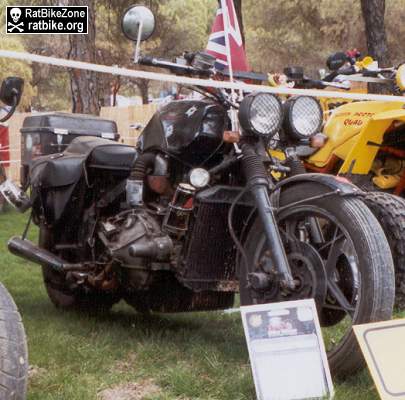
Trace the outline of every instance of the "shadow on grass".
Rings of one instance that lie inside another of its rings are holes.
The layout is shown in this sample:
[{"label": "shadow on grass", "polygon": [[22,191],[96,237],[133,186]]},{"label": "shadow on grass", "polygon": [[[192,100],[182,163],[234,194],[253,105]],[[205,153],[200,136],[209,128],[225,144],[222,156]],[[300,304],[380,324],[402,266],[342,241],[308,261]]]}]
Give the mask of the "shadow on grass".
[{"label": "shadow on grass", "polygon": [[154,341],[168,347],[176,347],[180,350],[187,350],[191,341],[202,347],[206,347],[219,352],[223,358],[233,362],[246,362],[247,358],[246,344],[239,315],[226,315],[221,312],[204,312],[169,314],[138,314],[123,302],[116,305],[111,311],[102,313],[88,313],[80,311],[68,311],[59,309],[53,306],[45,296],[35,296],[37,301],[32,302],[32,297],[19,295],[18,304],[23,316],[31,321],[35,321],[35,325],[43,323],[49,326],[54,325],[56,330],[68,329],[70,334],[78,340],[86,339],[90,335],[97,336],[107,332],[118,340],[145,342]]}]

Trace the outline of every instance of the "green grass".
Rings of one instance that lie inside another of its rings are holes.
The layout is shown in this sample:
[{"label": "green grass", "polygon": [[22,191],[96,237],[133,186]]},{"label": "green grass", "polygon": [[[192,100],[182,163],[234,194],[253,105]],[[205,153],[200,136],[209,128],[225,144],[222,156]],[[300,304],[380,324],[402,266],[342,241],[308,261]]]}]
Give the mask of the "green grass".
[{"label": "green grass", "polygon": [[[105,316],[92,317],[59,311],[51,305],[44,290],[39,267],[12,256],[6,249],[6,242],[13,234],[21,234],[27,217],[9,212],[0,215],[0,242],[1,256],[0,280],[7,286],[14,298],[22,315],[27,334],[31,365],[42,369],[30,380],[28,400],[95,400],[99,391],[125,382],[141,382],[151,378],[161,389],[161,393],[150,396],[148,400],[191,399],[211,399],[238,400],[255,398],[247,350],[240,320],[237,315],[224,315],[220,313],[201,313],[178,315],[154,315],[146,318],[136,314],[132,309],[121,303]],[[367,372],[365,371],[343,383],[335,383],[337,394],[335,399],[379,399]],[[35,240],[36,230],[31,228],[29,237]]]}]

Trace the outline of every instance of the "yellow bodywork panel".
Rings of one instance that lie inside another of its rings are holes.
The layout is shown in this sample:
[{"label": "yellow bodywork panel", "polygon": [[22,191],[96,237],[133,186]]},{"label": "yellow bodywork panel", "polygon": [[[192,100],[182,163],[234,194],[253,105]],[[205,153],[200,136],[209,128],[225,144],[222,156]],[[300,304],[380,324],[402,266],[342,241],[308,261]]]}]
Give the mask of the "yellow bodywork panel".
[{"label": "yellow bodywork panel", "polygon": [[352,173],[364,174],[368,173],[375,157],[378,151],[378,147],[366,143],[371,142],[381,145],[386,129],[396,120],[405,121],[405,109],[403,109],[403,103],[377,102],[354,102],[342,106],[334,110],[324,129],[324,132],[328,138],[326,145],[313,155],[308,158],[307,162],[318,167],[325,167],[334,155],[345,161],[339,173],[348,172],[351,165],[353,164]]},{"label": "yellow bodywork panel", "polygon": [[[348,173],[349,171],[354,174],[368,174],[370,171],[374,160],[379,150],[378,145],[382,143],[385,131],[387,130],[393,121],[392,119],[380,120],[375,120],[371,119],[360,134],[358,139],[350,151],[345,159],[345,161],[340,170],[339,173]],[[405,116],[405,109],[404,111],[404,118]],[[371,141],[373,144],[369,144]]]},{"label": "yellow bodywork panel", "polygon": [[378,145],[382,144],[385,132],[391,125],[395,121],[400,121],[405,122],[405,109],[401,109],[393,110],[380,113],[371,118],[366,126],[362,130],[357,141],[345,159],[345,161],[340,170],[339,173],[346,173],[350,171],[355,174],[368,174],[371,168],[379,149]]}]

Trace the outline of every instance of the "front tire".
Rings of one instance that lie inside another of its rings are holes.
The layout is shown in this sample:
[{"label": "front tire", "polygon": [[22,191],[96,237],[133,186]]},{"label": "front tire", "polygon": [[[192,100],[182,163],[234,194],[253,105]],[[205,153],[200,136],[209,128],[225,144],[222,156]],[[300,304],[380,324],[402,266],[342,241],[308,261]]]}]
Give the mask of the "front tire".
[{"label": "front tire", "polygon": [[[323,304],[317,303],[320,319],[327,328],[323,330],[331,371],[336,375],[344,376],[352,373],[363,366],[363,358],[351,327],[352,325],[390,319],[392,314],[395,287],[393,262],[389,247],[383,231],[377,220],[360,199],[344,197],[334,195],[319,199],[305,200],[328,193],[331,189],[316,183],[301,183],[285,189],[280,195],[280,206],[282,210],[277,216],[279,227],[285,243],[303,243],[302,229],[311,224],[301,222],[313,221],[316,217],[326,241],[318,244],[309,236],[305,244],[298,247],[311,248],[307,255],[314,261],[314,265],[320,270],[324,266],[328,285]],[[261,222],[258,218],[251,228],[245,243],[245,248],[249,266],[242,262],[240,281],[241,299],[242,306],[258,302],[248,285],[247,275],[254,268],[259,269],[264,255],[268,253]],[[338,342],[334,335],[341,332],[329,326],[341,324],[345,330]],[[271,301],[268,296],[264,302],[294,299],[300,296],[285,297],[275,295]],[[310,296],[306,290],[304,297],[318,297],[323,292],[314,288]],[[340,304],[332,294],[338,286],[338,294],[343,300]],[[313,256],[315,250],[320,257]],[[343,245],[345,250],[350,256],[343,253]],[[328,217],[330,221],[330,227],[326,222]],[[327,342],[332,337],[330,346]],[[322,271],[317,271],[322,277]],[[346,305],[339,308],[341,303]],[[331,240],[332,235],[337,238]]]},{"label": "front tire", "polygon": [[28,372],[28,353],[25,333],[21,318],[16,306],[12,298],[5,287],[0,282],[0,399],[5,400],[24,400],[26,397],[26,392]]}]

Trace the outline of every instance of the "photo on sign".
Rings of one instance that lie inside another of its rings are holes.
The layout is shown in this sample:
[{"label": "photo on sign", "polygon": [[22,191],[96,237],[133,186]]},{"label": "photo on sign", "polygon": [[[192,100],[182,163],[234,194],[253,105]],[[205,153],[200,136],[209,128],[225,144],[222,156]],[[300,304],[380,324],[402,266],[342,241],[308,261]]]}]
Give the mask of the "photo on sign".
[{"label": "photo on sign", "polygon": [[258,400],[284,400],[322,398],[333,395],[333,387],[319,325],[315,304],[312,299],[290,302],[250,306],[241,308],[242,318],[246,336],[257,395]]}]

